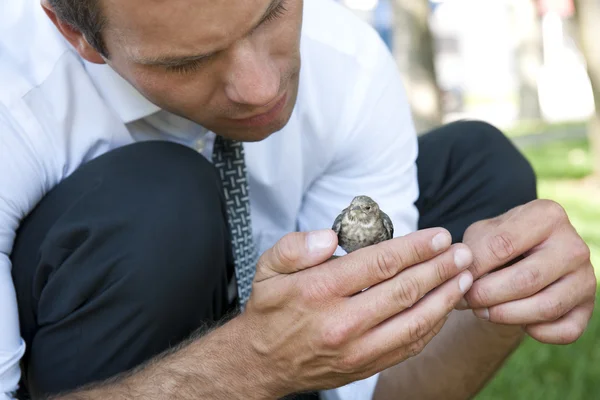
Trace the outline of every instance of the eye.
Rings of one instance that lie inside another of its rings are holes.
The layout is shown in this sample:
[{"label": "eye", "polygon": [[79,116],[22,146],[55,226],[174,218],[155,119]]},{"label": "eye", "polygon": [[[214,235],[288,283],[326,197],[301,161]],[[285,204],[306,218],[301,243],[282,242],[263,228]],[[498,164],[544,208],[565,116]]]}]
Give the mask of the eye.
[{"label": "eye", "polygon": [[371,206],[367,206],[364,208],[368,211],[372,210],[371,209]]},{"label": "eye", "polygon": [[287,0],[282,0],[271,12],[263,21],[264,22],[270,22],[275,20],[283,16],[287,11],[286,4]]},{"label": "eye", "polygon": [[179,65],[171,66],[166,67],[167,71],[184,75],[184,74],[188,74],[196,71],[206,62],[209,57],[204,58],[200,59],[183,64]]}]

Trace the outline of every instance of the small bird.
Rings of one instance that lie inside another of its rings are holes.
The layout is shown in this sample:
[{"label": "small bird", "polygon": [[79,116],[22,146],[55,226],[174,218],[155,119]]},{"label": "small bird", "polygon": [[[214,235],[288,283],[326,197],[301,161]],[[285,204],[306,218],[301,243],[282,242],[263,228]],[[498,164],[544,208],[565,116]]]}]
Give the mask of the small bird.
[{"label": "small bird", "polygon": [[378,243],[392,238],[394,230],[392,222],[388,215],[380,210],[379,206],[374,200],[367,196],[363,195],[354,197],[349,206],[342,211],[337,217],[334,222],[332,228],[338,236],[338,243],[342,249],[348,253],[364,247]]}]

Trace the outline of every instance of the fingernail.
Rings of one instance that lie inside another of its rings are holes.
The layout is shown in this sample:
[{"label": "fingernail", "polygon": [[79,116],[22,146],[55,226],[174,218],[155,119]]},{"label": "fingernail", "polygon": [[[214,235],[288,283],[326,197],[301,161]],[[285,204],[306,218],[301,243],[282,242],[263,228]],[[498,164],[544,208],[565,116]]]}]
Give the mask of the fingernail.
[{"label": "fingernail", "polygon": [[473,310],[473,313],[479,318],[485,320],[489,320],[489,312],[488,308],[480,308],[482,309],[477,309]]},{"label": "fingernail", "polygon": [[464,269],[470,265],[472,261],[472,256],[470,251],[466,249],[462,248],[458,248],[460,249],[457,249],[454,255],[454,259],[455,263],[459,270],[463,270]]},{"label": "fingernail", "polygon": [[451,244],[451,239],[450,235],[446,232],[441,232],[434,237],[432,241],[432,246],[433,250],[437,252],[442,250],[450,246]]},{"label": "fingernail", "polygon": [[333,236],[332,231],[328,230],[322,230],[318,231],[313,231],[308,233],[306,241],[307,241],[307,247],[309,252],[314,252],[319,251],[330,248],[333,241]]},{"label": "fingernail", "polygon": [[472,275],[469,273],[465,273],[460,277],[459,282],[459,287],[462,293],[465,293],[469,290],[472,285],[473,281]]}]

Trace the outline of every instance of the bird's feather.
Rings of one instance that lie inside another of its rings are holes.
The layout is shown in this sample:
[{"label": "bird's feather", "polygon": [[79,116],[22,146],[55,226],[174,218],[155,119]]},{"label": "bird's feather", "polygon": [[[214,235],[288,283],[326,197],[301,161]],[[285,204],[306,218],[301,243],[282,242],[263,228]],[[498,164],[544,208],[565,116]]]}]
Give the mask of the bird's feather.
[{"label": "bird's feather", "polygon": [[347,210],[347,208],[346,208],[337,216],[332,226],[332,230],[338,235],[339,235],[341,231],[342,223],[343,216]]},{"label": "bird's feather", "polygon": [[394,228],[393,229],[393,224],[389,216],[384,212],[380,210],[380,214],[385,228],[389,235],[389,239],[393,238]]}]

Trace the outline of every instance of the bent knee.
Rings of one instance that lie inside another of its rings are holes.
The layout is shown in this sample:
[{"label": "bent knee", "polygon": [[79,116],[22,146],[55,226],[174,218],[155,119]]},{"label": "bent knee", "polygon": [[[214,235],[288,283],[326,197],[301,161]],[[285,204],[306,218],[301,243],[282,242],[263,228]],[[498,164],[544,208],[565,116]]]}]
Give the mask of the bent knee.
[{"label": "bent knee", "polygon": [[526,158],[507,136],[498,128],[484,121],[458,121],[462,129],[454,130],[453,145],[457,151],[463,153],[460,158],[465,157],[473,157],[481,163],[480,173],[486,174],[490,190],[497,195],[508,196],[515,195],[520,198],[519,202],[533,200],[536,196],[536,175],[530,163]]}]

